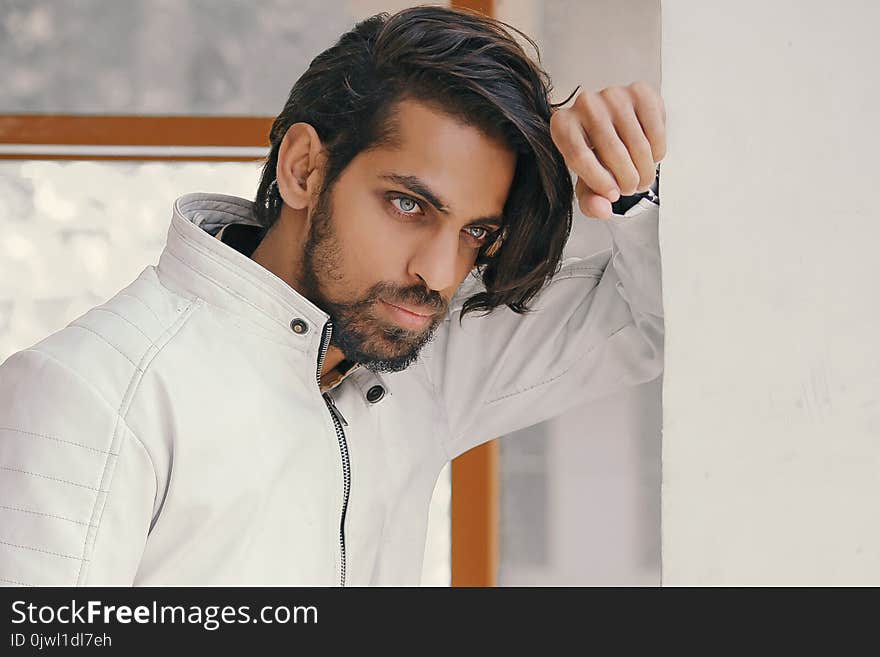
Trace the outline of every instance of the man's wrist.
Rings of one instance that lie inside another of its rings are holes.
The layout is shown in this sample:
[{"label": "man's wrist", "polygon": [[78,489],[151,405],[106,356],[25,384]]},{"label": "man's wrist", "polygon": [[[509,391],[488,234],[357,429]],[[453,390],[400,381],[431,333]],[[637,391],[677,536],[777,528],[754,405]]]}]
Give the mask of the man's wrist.
[{"label": "man's wrist", "polygon": [[622,196],[612,204],[612,212],[616,215],[623,215],[643,198],[647,198],[652,202],[659,206],[660,205],[659,188],[660,166],[658,162],[655,172],[655,177],[654,181],[647,191],[627,196]]}]

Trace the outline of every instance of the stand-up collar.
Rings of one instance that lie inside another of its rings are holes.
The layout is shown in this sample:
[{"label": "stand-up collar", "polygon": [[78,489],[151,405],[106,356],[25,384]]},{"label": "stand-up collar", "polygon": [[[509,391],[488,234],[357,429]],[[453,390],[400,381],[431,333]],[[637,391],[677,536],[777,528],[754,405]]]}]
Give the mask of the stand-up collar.
[{"label": "stand-up collar", "polygon": [[317,349],[328,315],[274,274],[246,256],[214,237],[223,227],[231,223],[258,224],[253,215],[253,203],[243,198],[220,194],[190,193],[175,200],[166,246],[157,265],[160,278],[169,279],[184,292],[237,315],[242,315],[268,328],[282,332],[306,349]]}]

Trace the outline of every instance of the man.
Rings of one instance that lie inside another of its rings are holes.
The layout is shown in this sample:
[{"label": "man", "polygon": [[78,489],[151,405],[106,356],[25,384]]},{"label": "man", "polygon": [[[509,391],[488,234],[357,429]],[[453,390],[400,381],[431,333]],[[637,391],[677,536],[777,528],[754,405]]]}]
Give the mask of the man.
[{"label": "man", "polygon": [[[162,258],[116,296],[0,366],[0,577],[7,584],[50,585],[355,585],[418,584],[429,500],[442,465],[477,444],[548,418],[583,402],[656,377],[663,364],[655,167],[665,154],[665,115],[660,96],[646,83],[581,93],[568,110],[549,104],[549,81],[499,23],[435,6],[365,20],[312,62],[271,129],[271,147],[255,202],[217,194],[189,194],[177,200]],[[571,228],[573,191],[584,213],[606,222],[615,246],[590,256],[563,251]],[[579,176],[574,191],[568,168]]]}]

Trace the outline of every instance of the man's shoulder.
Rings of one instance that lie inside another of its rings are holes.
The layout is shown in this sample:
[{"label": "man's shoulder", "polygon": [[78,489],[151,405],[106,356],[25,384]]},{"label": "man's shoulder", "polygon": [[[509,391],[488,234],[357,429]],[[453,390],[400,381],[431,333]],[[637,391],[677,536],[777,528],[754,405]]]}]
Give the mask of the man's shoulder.
[{"label": "man's shoulder", "polygon": [[28,372],[63,369],[112,405],[119,406],[132,380],[142,372],[150,359],[172,335],[188,314],[194,302],[171,291],[160,283],[153,267],[147,267],[135,280],[104,303],[94,307],[72,321],[64,328],[54,333],[27,349],[10,356],[0,370],[16,369],[18,376],[28,376]]}]

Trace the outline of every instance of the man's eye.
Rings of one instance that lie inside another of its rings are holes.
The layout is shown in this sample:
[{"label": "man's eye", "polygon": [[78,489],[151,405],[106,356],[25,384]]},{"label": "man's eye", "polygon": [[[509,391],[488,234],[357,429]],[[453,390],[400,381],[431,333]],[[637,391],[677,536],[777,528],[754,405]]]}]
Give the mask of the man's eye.
[{"label": "man's eye", "polygon": [[411,198],[403,196],[399,196],[397,197],[391,197],[390,200],[397,210],[404,214],[419,214],[421,211],[421,207],[418,202]]},{"label": "man's eye", "polygon": [[471,237],[478,241],[481,241],[487,238],[489,234],[489,230],[487,228],[478,226],[475,226],[466,228],[466,230]]}]

